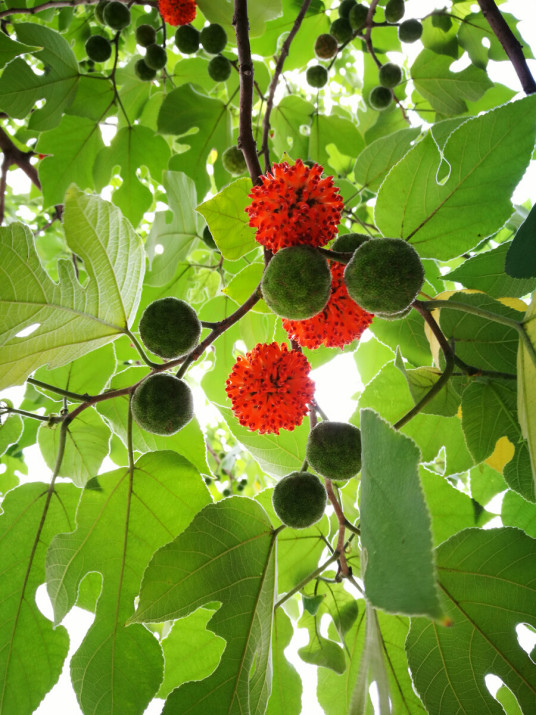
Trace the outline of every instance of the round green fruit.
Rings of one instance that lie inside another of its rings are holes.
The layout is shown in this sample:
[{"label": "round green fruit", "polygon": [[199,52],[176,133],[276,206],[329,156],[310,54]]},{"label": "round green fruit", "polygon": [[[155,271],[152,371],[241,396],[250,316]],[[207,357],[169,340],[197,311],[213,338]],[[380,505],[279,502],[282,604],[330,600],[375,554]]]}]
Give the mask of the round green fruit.
[{"label": "round green fruit", "polygon": [[422,23],[416,19],[410,19],[400,23],[398,30],[398,36],[401,42],[408,43],[414,42],[420,39],[423,29]]},{"label": "round green fruit", "polygon": [[175,34],[175,42],[180,52],[184,54],[193,54],[199,49],[200,43],[200,34],[198,30],[191,25],[183,25],[178,28]]},{"label": "round green fruit", "polygon": [[149,432],[160,435],[170,435],[175,433],[185,426],[193,417],[193,400],[191,390],[184,381],[168,373],[156,373],[151,375],[136,388],[131,401],[132,415],[138,426]]},{"label": "round green fruit", "polygon": [[381,238],[365,242],[355,252],[344,272],[344,280],[350,297],[362,308],[372,313],[381,313],[390,315],[402,312],[408,308],[416,297],[424,282],[424,270],[418,254],[412,246],[404,240],[396,238]]},{"label": "round green fruit", "polygon": [[156,76],[156,71],[148,66],[143,58],[140,58],[135,64],[134,70],[137,77],[143,81],[149,81],[153,80]]},{"label": "round green fruit", "polygon": [[348,19],[349,14],[351,10],[356,4],[356,0],[342,0],[341,4],[339,5],[338,12],[340,18]]},{"label": "round green fruit", "polygon": [[153,353],[167,359],[172,359],[189,353],[198,343],[201,331],[201,324],[194,309],[185,301],[172,297],[168,297],[156,300],[149,304],[142,315],[139,326],[140,335],[145,346]]},{"label": "round green fruit", "polygon": [[219,55],[211,59],[208,65],[208,73],[211,79],[216,82],[221,82],[226,81],[230,77],[232,69],[231,64],[227,58],[221,55]]},{"label": "round green fruit", "polygon": [[231,146],[224,151],[222,155],[222,162],[225,169],[231,174],[237,176],[243,174],[247,169],[247,165],[242,151],[236,146]]},{"label": "round green fruit", "polygon": [[413,310],[411,305],[406,308],[406,309],[399,312],[390,314],[378,313],[375,314],[375,317],[385,320],[390,321],[394,321],[403,319]]},{"label": "round green fruit", "polygon": [[205,51],[211,54],[218,54],[223,51],[227,43],[227,35],[224,29],[221,25],[214,23],[203,28],[200,33],[200,41]]},{"label": "round green fruit", "polygon": [[316,66],[309,67],[306,72],[306,79],[308,83],[311,87],[318,88],[324,87],[328,80],[328,72],[326,68],[320,65],[314,65]]},{"label": "round green fruit", "polygon": [[284,524],[292,528],[301,529],[310,527],[322,518],[327,504],[327,493],[321,481],[317,476],[307,472],[292,472],[281,479],[275,486],[272,497],[272,505],[277,516]]},{"label": "round green fruit", "polygon": [[396,23],[400,21],[404,15],[405,9],[404,0],[389,0],[385,7],[385,18],[388,23]]},{"label": "round green fruit", "polygon": [[103,17],[106,24],[114,30],[119,31],[127,27],[130,23],[131,17],[129,8],[124,4],[117,0],[113,0],[105,6],[103,13]]},{"label": "round green fruit", "polygon": [[370,240],[370,236],[358,233],[348,233],[338,236],[337,238],[330,247],[330,250],[341,252],[353,252],[362,245],[365,241]]},{"label": "round green fruit", "polygon": [[379,71],[379,81],[381,86],[388,88],[393,88],[399,84],[402,80],[403,74],[400,66],[391,62],[383,64]]},{"label": "round green fruit", "polygon": [[316,425],[311,431],[308,438],[306,448],[306,458],[310,466],[322,476],[334,480],[345,481],[355,476],[361,470],[361,434],[359,429],[348,423],[324,421]]},{"label": "round green fruit", "polygon": [[333,22],[330,27],[330,34],[334,36],[339,43],[342,44],[347,42],[351,39],[353,34],[351,26],[348,19],[340,17]]},{"label": "round green fruit", "polygon": [[97,34],[96,34],[89,37],[85,44],[85,48],[88,58],[96,62],[105,62],[111,57],[112,51],[111,44],[107,38]]},{"label": "round green fruit", "polygon": [[331,285],[331,273],[326,260],[315,248],[307,245],[298,245],[279,250],[273,257],[266,268],[262,280],[262,293],[267,304],[276,315],[292,320],[305,320],[321,312],[329,300]]},{"label": "round green fruit", "polygon": [[335,37],[327,32],[318,36],[315,42],[314,50],[316,55],[319,59],[332,59],[337,53],[338,47],[338,43]]},{"label": "round green fruit", "polygon": [[105,25],[106,23],[104,19],[104,8],[108,5],[110,0],[99,0],[99,1],[95,8],[95,18],[100,24]]},{"label": "round green fruit", "polygon": [[208,247],[212,249],[218,250],[217,246],[212,235],[208,226],[205,226],[201,238],[204,243]]},{"label": "round green fruit", "polygon": [[165,48],[157,44],[152,44],[147,49],[145,57],[145,62],[148,67],[154,70],[160,70],[164,68],[167,62],[167,54]]},{"label": "round green fruit", "polygon": [[360,30],[365,24],[367,17],[369,8],[362,4],[357,4],[353,6],[349,13],[348,19],[351,27],[353,31]]},{"label": "round green fruit", "polygon": [[146,24],[142,24],[137,27],[135,32],[136,42],[139,46],[147,48],[156,42],[156,38],[157,34],[156,30],[153,26]]},{"label": "round green fruit", "polygon": [[373,88],[369,95],[369,104],[371,108],[377,111],[382,111],[388,107],[392,100],[392,93],[390,89],[382,86],[378,86]]}]

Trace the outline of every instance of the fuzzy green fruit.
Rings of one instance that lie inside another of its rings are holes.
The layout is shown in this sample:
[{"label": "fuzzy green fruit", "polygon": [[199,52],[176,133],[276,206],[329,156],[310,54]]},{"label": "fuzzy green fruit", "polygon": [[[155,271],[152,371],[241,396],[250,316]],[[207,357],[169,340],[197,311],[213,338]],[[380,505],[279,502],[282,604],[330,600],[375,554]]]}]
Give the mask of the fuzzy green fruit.
[{"label": "fuzzy green fruit", "polygon": [[224,151],[222,155],[222,162],[225,169],[231,174],[237,176],[243,174],[247,169],[247,165],[242,151],[236,146],[231,146]]},{"label": "fuzzy green fruit", "polygon": [[355,476],[361,470],[361,434],[359,429],[348,423],[324,421],[315,426],[311,431],[308,438],[306,448],[306,458],[310,466],[321,475],[329,479],[345,481]]},{"label": "fuzzy green fruit", "polygon": [[351,10],[356,4],[356,0],[343,0],[339,6],[338,10],[338,14],[340,18],[348,19],[349,14]]},{"label": "fuzzy green fruit", "polygon": [[213,23],[203,28],[200,33],[200,41],[205,51],[211,54],[218,54],[223,51],[227,43],[227,35],[223,27],[217,23]]},{"label": "fuzzy green fruit", "polygon": [[134,419],[141,428],[152,433],[162,435],[170,435],[175,433],[185,426],[193,417],[193,400],[191,390],[184,381],[168,373],[156,373],[151,375],[136,388],[131,401],[132,413]]},{"label": "fuzzy green fruit", "polygon": [[398,30],[398,36],[401,42],[408,43],[414,42],[420,39],[423,29],[422,23],[416,19],[410,19],[400,23]]},{"label": "fuzzy green fruit", "polygon": [[353,34],[351,26],[348,19],[342,17],[337,19],[331,24],[330,29],[330,34],[334,36],[339,43],[342,44],[347,42],[351,39]]},{"label": "fuzzy green fruit", "polygon": [[183,25],[178,28],[175,34],[175,42],[180,52],[184,54],[193,54],[199,49],[200,43],[200,33],[196,28],[190,25]]},{"label": "fuzzy green fruit", "polygon": [[104,19],[104,11],[105,7],[109,4],[110,0],[99,0],[99,1],[95,8],[95,18],[100,24],[105,25],[106,23]]},{"label": "fuzzy green fruit", "polygon": [[362,4],[355,4],[349,12],[348,19],[351,27],[353,31],[360,30],[365,24],[367,17],[369,8]]},{"label": "fuzzy green fruit", "polygon": [[153,80],[156,76],[156,71],[148,66],[143,58],[140,58],[135,64],[134,70],[137,77],[143,81],[149,81]]},{"label": "fuzzy green fruit", "polygon": [[337,54],[338,46],[337,39],[332,35],[328,33],[323,33],[316,38],[314,49],[316,56],[320,59],[331,59]]},{"label": "fuzzy green fruit", "polygon": [[371,108],[377,111],[382,111],[388,107],[393,99],[391,90],[389,88],[382,86],[377,86],[370,92],[368,101]]},{"label": "fuzzy green fruit", "polygon": [[397,313],[388,314],[382,313],[376,313],[374,317],[388,321],[394,321],[403,319],[413,310],[411,305],[406,308],[406,309],[401,311]]},{"label": "fuzzy green fruit", "polygon": [[306,79],[308,83],[311,87],[318,88],[324,87],[328,80],[328,72],[326,68],[320,65],[316,65],[307,69],[306,74]]},{"label": "fuzzy green fruit", "polygon": [[219,55],[211,59],[208,65],[208,73],[211,79],[216,82],[221,82],[226,81],[230,77],[232,69],[231,64],[227,58],[221,55]]},{"label": "fuzzy green fruit", "polygon": [[372,313],[382,313],[390,315],[402,312],[408,308],[416,297],[424,282],[424,270],[418,254],[412,246],[404,240],[396,238],[381,238],[365,242],[355,252],[344,272],[344,281],[350,296],[359,306]]},{"label": "fuzzy green fruit", "polygon": [[353,252],[362,245],[366,241],[371,239],[369,235],[357,233],[347,233],[339,236],[330,247],[330,250],[341,252]]},{"label": "fuzzy green fruit", "polygon": [[326,260],[314,247],[303,245],[298,245],[279,250],[273,257],[265,270],[262,280],[262,293],[267,304],[274,313],[281,317],[293,320],[302,320],[310,318],[322,311],[329,299],[331,286],[331,273]]},{"label": "fuzzy green fruit", "polygon": [[139,46],[147,48],[156,42],[157,33],[155,28],[153,26],[146,24],[142,24],[137,27],[135,32],[136,42]]},{"label": "fuzzy green fruit", "polygon": [[385,18],[388,23],[396,23],[400,21],[404,15],[405,9],[404,0],[389,0],[385,7]]},{"label": "fuzzy green fruit", "polygon": [[130,23],[131,17],[129,8],[124,4],[117,0],[113,0],[105,6],[103,13],[103,17],[106,24],[114,30],[119,31],[127,27]]},{"label": "fuzzy green fruit", "polygon": [[399,84],[402,80],[403,74],[400,66],[391,62],[383,64],[379,71],[379,81],[381,86],[388,88],[393,88]]},{"label": "fuzzy green fruit", "polygon": [[321,481],[317,476],[307,472],[293,472],[281,479],[275,486],[272,497],[272,502],[275,513],[284,524],[292,528],[299,529],[308,528],[320,520],[324,513],[327,502],[327,493]]},{"label": "fuzzy green fruit", "polygon": [[189,353],[198,343],[201,331],[201,324],[194,309],[185,301],[172,297],[168,297],[156,300],[149,304],[142,315],[139,326],[139,331],[143,342],[150,351],[159,356],[168,359],[172,359]]},{"label": "fuzzy green fruit", "polygon": [[89,37],[85,44],[85,49],[89,59],[95,62],[105,62],[111,57],[112,51],[111,44],[107,38],[100,35],[96,34]]},{"label": "fuzzy green fruit", "polygon": [[148,67],[155,70],[160,70],[164,68],[167,62],[167,54],[165,48],[157,44],[152,44],[147,49],[145,57],[145,62]]}]

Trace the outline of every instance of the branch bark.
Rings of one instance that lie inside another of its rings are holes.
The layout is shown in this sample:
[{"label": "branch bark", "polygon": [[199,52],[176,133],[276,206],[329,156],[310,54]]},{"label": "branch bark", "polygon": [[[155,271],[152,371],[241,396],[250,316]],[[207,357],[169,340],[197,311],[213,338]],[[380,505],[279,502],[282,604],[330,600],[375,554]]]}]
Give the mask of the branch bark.
[{"label": "branch bark", "polygon": [[34,155],[33,152],[23,152],[15,145],[11,138],[4,129],[0,128],[0,148],[4,154],[5,160],[9,161],[9,165],[16,164],[26,174],[38,189],[41,189],[41,186],[36,168],[30,162],[30,158]]}]

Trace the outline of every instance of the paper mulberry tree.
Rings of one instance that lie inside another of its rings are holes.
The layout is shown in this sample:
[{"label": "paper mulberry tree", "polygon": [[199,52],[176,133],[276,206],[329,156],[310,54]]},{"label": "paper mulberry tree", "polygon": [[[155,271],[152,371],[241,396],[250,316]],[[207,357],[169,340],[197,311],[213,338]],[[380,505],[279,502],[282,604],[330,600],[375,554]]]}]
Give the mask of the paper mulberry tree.
[{"label": "paper mulberry tree", "polygon": [[[0,713],[32,714],[57,682],[70,649],[64,620],[75,605],[92,615],[92,624],[68,662],[73,691],[85,715],[164,713],[299,715],[303,708],[299,660],[317,667],[317,700],[327,715],[354,713],[535,713],[536,669],[530,650],[536,626],[536,332],[534,326],[536,275],[536,209],[512,199],[533,157],[536,137],[536,86],[531,70],[531,38],[522,35],[518,18],[492,0],[417,3],[400,0],[233,0],[99,0],[5,0],[0,9],[0,494]],[[317,396],[313,369],[327,364],[334,378],[340,353],[352,354],[362,384],[349,422],[336,415],[337,395],[328,406]],[[291,663],[285,650],[299,628],[308,634]],[[490,77],[494,67],[505,69],[505,85]]]}]

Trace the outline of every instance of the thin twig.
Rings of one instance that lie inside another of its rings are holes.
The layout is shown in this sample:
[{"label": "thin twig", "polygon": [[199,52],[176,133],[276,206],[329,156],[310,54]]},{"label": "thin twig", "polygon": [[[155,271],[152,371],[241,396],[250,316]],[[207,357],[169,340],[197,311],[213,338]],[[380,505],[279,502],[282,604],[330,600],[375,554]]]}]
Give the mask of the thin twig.
[{"label": "thin twig", "polygon": [[86,393],[84,395],[66,390],[36,379],[30,377],[25,381],[35,386],[49,391],[75,401],[85,402],[91,400],[90,395]]},{"label": "thin twig", "polygon": [[16,146],[11,138],[4,129],[0,128],[0,148],[6,157],[4,161],[8,160],[10,165],[15,164],[23,171],[37,188],[41,190],[41,185],[36,168],[30,162],[30,158],[34,156],[34,151],[23,152]]},{"label": "thin twig", "polygon": [[332,563],[338,559],[339,554],[336,550],[329,558],[314,571],[306,577],[296,586],[275,603],[274,607],[274,611],[295,594],[297,593],[312,580],[318,576]]},{"label": "thin twig", "polygon": [[343,578],[347,577],[352,573],[347,563],[344,551],[344,544],[346,524],[346,519],[341,506],[334,492],[331,480],[326,478],[325,483],[328,498],[334,509],[339,523],[339,529],[337,545],[335,553],[339,553],[340,576]]}]

